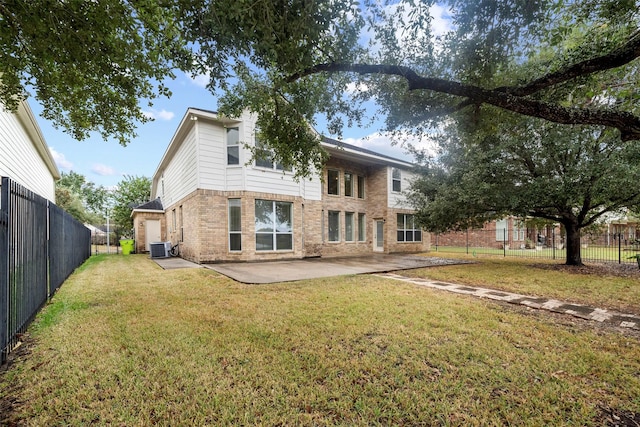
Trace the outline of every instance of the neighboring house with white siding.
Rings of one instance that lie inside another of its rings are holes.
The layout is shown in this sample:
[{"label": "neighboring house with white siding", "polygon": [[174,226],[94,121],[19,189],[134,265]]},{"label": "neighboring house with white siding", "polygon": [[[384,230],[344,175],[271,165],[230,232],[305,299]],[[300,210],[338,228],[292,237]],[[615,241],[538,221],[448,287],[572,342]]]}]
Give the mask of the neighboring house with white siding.
[{"label": "neighboring house with white siding", "polygon": [[322,144],[331,156],[324,169],[313,177],[295,181],[293,174],[267,159],[251,161],[252,151],[245,146],[255,146],[255,117],[247,113],[237,119],[222,118],[214,112],[190,108],[184,116],[153,177],[151,193],[154,200],[152,210],[148,204],[135,209],[132,214],[137,238],[136,249],[140,251],[148,250],[149,230],[159,230],[155,235],[174,244],[179,244],[181,257],[200,263],[259,260],[401,252],[416,252],[428,250],[430,239],[413,225],[413,212],[403,196],[412,178],[412,164],[367,150],[325,138]]},{"label": "neighboring house with white siding", "polygon": [[55,203],[55,181],[60,179],[60,174],[27,101],[22,101],[16,113],[9,112],[0,104],[0,176],[8,177],[37,194]]}]

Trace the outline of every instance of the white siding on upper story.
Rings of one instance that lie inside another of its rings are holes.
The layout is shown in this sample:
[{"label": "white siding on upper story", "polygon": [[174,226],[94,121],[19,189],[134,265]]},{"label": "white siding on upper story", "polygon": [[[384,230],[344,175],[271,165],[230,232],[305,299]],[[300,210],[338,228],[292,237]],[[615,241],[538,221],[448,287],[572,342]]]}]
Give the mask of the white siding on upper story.
[{"label": "white siding on upper story", "polygon": [[[0,105],[0,176],[8,177],[30,190],[47,199],[55,202],[55,181],[51,171],[45,162],[41,154],[34,145],[40,141],[34,141],[25,128],[25,124],[19,119],[18,115],[7,111]],[[29,108],[23,106],[19,108]]]},{"label": "white siding on upper story", "polygon": [[392,184],[392,167],[388,167],[387,170],[387,184],[389,197],[388,198],[388,208],[405,209],[413,209],[406,199],[406,193],[409,189],[413,180],[415,177],[414,173],[404,169],[400,169],[401,175],[401,192],[394,192]]},{"label": "white siding on upper story", "polygon": [[197,169],[197,160],[198,154],[196,141],[197,135],[197,127],[193,127],[186,136],[184,141],[178,149],[170,162],[162,172],[158,189],[158,194],[161,198],[163,205],[167,207],[194,191],[198,188]]},{"label": "white siding on upper story", "polygon": [[[199,152],[198,164],[199,168],[199,188],[211,190],[215,190],[226,191],[225,184],[227,180],[226,130],[221,124],[217,123],[207,122],[202,120],[197,123],[199,146],[198,148]],[[240,165],[229,167],[240,170],[243,160],[241,154]]]}]

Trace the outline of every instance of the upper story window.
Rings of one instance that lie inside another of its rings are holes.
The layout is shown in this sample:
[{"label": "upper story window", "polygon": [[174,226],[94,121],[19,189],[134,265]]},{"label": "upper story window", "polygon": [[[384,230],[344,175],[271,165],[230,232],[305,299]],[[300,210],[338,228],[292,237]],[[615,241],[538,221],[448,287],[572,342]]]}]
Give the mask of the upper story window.
[{"label": "upper story window", "polygon": [[291,168],[285,168],[282,164],[274,162],[274,156],[272,151],[265,143],[260,140],[259,135],[259,129],[256,129],[255,140],[256,156],[255,163],[256,167],[260,167],[264,168],[291,171]]},{"label": "upper story window", "polygon": [[354,189],[353,173],[345,172],[344,175],[344,195],[347,197],[353,197]]},{"label": "upper story window", "polygon": [[233,128],[227,128],[226,138],[227,140],[227,165],[239,165],[239,153],[240,149],[239,144],[239,128],[235,127]]},{"label": "upper story window", "polygon": [[365,180],[363,176],[357,176],[357,196],[360,200],[365,198]]},{"label": "upper story window", "polygon": [[393,168],[392,171],[392,191],[395,192],[401,192],[401,172],[398,168]]},{"label": "upper story window", "polygon": [[334,195],[339,195],[339,171],[335,170],[327,169],[327,193]]}]

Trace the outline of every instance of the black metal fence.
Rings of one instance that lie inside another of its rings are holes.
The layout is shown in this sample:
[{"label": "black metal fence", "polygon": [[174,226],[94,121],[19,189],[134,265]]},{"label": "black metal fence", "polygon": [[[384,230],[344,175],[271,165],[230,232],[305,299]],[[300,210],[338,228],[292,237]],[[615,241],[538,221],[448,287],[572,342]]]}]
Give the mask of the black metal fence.
[{"label": "black metal fence", "polygon": [[19,335],[24,332],[41,307],[55,292],[69,275],[91,255],[90,232],[87,228],[61,209],[44,198],[26,189],[8,178],[2,177],[0,191],[0,363],[4,362],[8,353],[18,341]]},{"label": "black metal fence", "polygon": [[[566,234],[556,230],[542,234],[522,229],[517,230],[501,229],[497,230],[475,229],[470,229],[466,231],[445,233],[435,233],[431,235],[431,250],[438,252],[450,252],[535,258],[566,260]],[[583,261],[590,262],[621,263],[637,263],[636,255],[640,255],[640,240],[634,236],[621,233],[597,232],[582,233],[581,240],[581,256]]]}]

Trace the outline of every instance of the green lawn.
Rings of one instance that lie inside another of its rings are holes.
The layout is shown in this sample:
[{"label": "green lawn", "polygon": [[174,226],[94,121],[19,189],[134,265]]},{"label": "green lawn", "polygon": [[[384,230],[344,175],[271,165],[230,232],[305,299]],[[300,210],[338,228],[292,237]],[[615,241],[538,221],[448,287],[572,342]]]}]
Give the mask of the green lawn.
[{"label": "green lawn", "polygon": [[257,286],[242,285],[207,269],[162,270],[144,255],[94,257],[69,278],[30,330],[29,352],[11,364],[10,369],[0,374],[0,422],[33,425],[265,425],[574,425],[603,425],[603,412],[611,408],[618,413],[640,413],[640,343],[638,337],[591,327],[590,323],[519,310],[499,304],[366,275]]}]

